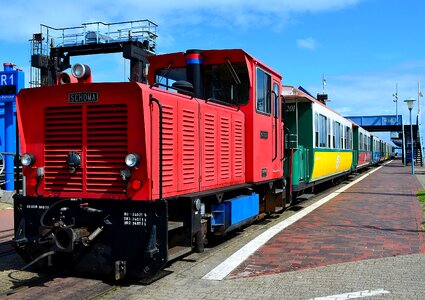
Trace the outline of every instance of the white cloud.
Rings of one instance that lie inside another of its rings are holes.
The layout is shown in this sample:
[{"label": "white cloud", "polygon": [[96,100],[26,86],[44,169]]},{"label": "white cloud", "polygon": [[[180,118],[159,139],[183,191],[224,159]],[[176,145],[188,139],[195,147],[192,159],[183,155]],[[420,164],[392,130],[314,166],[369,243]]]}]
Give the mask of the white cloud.
[{"label": "white cloud", "polygon": [[[425,87],[425,79],[422,74],[414,72],[401,73],[396,71],[400,68],[390,70],[386,70],[381,72],[365,74],[356,74],[336,76],[327,75],[327,86],[326,91],[329,95],[330,102],[329,106],[344,115],[361,116],[366,116],[392,114],[396,114],[396,106],[393,95],[397,82],[398,88],[398,114],[403,116],[404,121],[408,120],[408,111],[404,100],[410,97],[417,99],[417,90],[418,80],[421,80]],[[424,111],[424,104],[425,100],[421,98],[421,110]],[[413,113],[417,114],[417,102]]]},{"label": "white cloud", "polygon": [[160,28],[178,30],[179,26],[198,25],[224,26],[238,30],[261,26],[268,26],[281,27],[293,14],[308,12],[318,12],[341,9],[354,5],[363,0],[265,0],[261,1],[253,0],[206,0],[202,1],[194,0],[185,0],[143,1],[125,0],[61,1],[45,0],[42,5],[36,0],[21,0],[9,1],[1,0],[2,4],[2,24],[10,24],[10,26],[0,26],[0,40],[15,41],[28,40],[34,32],[38,32],[40,23],[55,27],[79,26],[83,22],[99,21],[110,22],[143,19],[147,18],[159,24]]},{"label": "white cloud", "polygon": [[299,48],[311,50],[315,50],[318,45],[318,43],[314,38],[310,37],[302,39],[297,39],[296,43]]},{"label": "white cloud", "polygon": [[[344,116],[363,116],[396,115],[396,105],[393,95],[396,90],[396,83],[398,86],[398,92],[397,113],[402,116],[404,124],[408,124],[409,120],[409,112],[406,104],[403,100],[413,97],[416,101],[412,113],[413,120],[416,120],[416,116],[418,112],[418,80],[421,80],[422,91],[425,91],[425,66],[421,61],[411,62],[405,62],[391,68],[375,72],[365,73],[335,75],[327,74],[327,84],[325,92],[329,94],[330,101],[326,104],[339,113]],[[316,91],[322,91],[321,86],[309,86],[308,89],[314,96]],[[421,115],[425,113],[425,97],[420,99]],[[389,133],[374,133],[389,141]]]}]

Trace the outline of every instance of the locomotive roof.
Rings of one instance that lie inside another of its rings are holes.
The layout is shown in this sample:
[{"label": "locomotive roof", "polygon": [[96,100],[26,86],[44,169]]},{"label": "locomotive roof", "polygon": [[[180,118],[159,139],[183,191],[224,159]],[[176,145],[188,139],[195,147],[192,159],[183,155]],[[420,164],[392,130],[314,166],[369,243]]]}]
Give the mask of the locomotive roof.
[{"label": "locomotive roof", "polygon": [[[232,62],[246,62],[247,59],[252,63],[260,65],[263,68],[277,76],[277,77],[282,78],[281,74],[262,62],[251,55],[242,49],[214,49],[212,50],[201,50],[203,59],[205,64],[212,64],[223,63],[224,59],[228,59]],[[149,57],[149,60],[154,69],[163,65],[167,66],[172,63],[172,67],[183,67],[186,63],[186,52],[176,52],[174,53],[162,54]]]}]

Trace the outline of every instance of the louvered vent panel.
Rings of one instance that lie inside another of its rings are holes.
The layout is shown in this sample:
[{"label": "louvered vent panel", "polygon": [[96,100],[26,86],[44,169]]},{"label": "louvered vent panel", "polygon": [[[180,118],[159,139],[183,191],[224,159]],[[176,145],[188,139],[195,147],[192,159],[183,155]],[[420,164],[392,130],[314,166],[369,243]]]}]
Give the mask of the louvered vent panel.
[{"label": "louvered vent panel", "polygon": [[120,179],[120,171],[124,166],[123,162],[127,152],[127,107],[124,103],[114,105],[98,105],[88,106],[87,111],[87,150],[86,154],[87,186],[87,192],[121,193],[125,192],[125,182]]},{"label": "louvered vent panel", "polygon": [[236,178],[243,177],[244,175],[244,139],[243,122],[240,120],[236,120],[234,124],[234,175]]},{"label": "louvered vent panel", "polygon": [[163,188],[172,187],[174,184],[175,167],[174,154],[175,149],[174,124],[174,115],[172,106],[163,105],[163,166],[163,170],[162,174],[163,178]]},{"label": "louvered vent panel", "polygon": [[204,144],[204,181],[211,182],[216,180],[216,151],[217,151],[215,142],[216,136],[216,118],[214,114],[205,114],[204,121],[204,131],[205,129],[204,135],[205,139]]},{"label": "louvered vent panel", "polygon": [[45,146],[44,150],[45,170],[45,187],[46,191],[55,192],[83,192],[83,174],[80,167],[75,173],[71,174],[66,163],[69,151],[76,151],[82,154],[83,132],[83,127],[82,106],[67,106],[65,107],[49,107],[45,109]]},{"label": "louvered vent panel", "polygon": [[194,162],[195,154],[195,127],[194,129],[195,121],[195,115],[194,111],[184,109],[182,115],[182,172],[182,184],[190,184],[195,182],[195,160]]},{"label": "louvered vent panel", "polygon": [[230,153],[230,127],[231,129],[230,118],[221,116],[220,119],[220,158],[219,171],[220,179],[230,179],[230,170],[231,166],[230,161],[231,160]]}]

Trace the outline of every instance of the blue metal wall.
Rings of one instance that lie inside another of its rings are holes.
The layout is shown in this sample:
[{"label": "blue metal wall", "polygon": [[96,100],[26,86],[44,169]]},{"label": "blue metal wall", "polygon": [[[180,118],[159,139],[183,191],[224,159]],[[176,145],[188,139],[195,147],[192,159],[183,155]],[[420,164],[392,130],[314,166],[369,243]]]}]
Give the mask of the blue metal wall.
[{"label": "blue metal wall", "polygon": [[402,115],[381,115],[379,116],[347,116],[346,118],[350,119],[357,124],[361,126],[387,126],[402,125]]}]

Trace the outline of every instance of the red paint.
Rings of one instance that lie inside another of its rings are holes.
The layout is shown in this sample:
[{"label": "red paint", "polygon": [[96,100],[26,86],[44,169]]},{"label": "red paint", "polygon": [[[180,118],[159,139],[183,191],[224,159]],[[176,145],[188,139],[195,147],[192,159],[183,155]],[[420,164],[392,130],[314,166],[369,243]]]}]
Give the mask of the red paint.
[{"label": "red paint", "polygon": [[[283,177],[283,149],[278,145],[283,145],[283,127],[280,116],[276,119],[272,116],[256,113],[254,73],[258,67],[271,75],[271,82],[282,82],[279,74],[241,50],[209,50],[202,53],[204,65],[222,63],[228,60],[235,63],[246,63],[250,80],[250,102],[239,107],[222,105],[138,83],[82,83],[23,90],[17,97],[17,105],[22,152],[32,153],[36,158],[35,166],[23,168],[25,176],[37,179],[37,168],[45,168],[40,184],[33,185],[28,181],[27,192],[28,196],[87,198],[125,200],[129,194],[133,200],[154,200],[159,198],[159,177],[163,179],[163,198],[241,184],[271,180]],[[156,68],[166,68],[171,62],[173,67],[186,66],[186,56],[182,53],[151,56],[149,79],[152,83]],[[140,180],[141,188],[127,190],[128,181],[122,180],[121,170],[127,168],[124,162],[125,156],[133,151],[141,157],[140,165],[131,171],[130,183],[134,179]],[[159,110],[157,104],[149,102],[152,96],[161,103],[163,110],[163,171],[159,171]],[[80,93],[98,93],[98,102],[69,103],[69,94]],[[81,158],[81,165],[74,170],[65,163],[70,150],[76,152]],[[266,138],[262,137],[260,133],[266,133]]]},{"label": "red paint", "polygon": [[357,167],[360,167],[369,164],[371,159],[371,152],[369,151],[359,151],[358,154],[358,162]]}]

